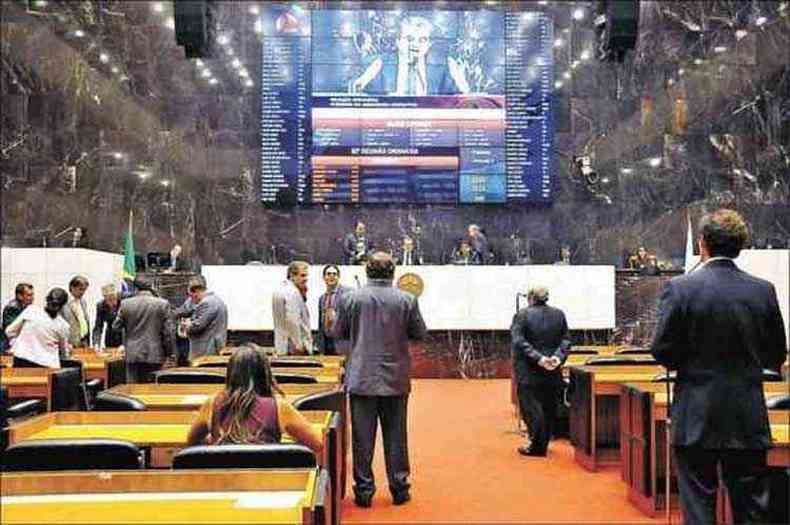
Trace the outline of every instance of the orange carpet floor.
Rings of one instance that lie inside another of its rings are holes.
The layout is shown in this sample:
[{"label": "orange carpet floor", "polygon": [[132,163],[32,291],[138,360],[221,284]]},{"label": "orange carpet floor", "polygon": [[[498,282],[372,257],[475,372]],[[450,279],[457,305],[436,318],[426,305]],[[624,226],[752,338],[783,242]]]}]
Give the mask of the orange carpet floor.
[{"label": "orange carpet floor", "polygon": [[619,470],[610,469],[594,473],[587,472],[574,462],[572,448],[566,439],[551,442],[548,458],[522,457],[515,450],[522,440],[517,433],[509,397],[509,380],[415,380],[409,406],[409,442],[412,476],[412,501],[402,506],[393,506],[387,485],[380,431],[374,462],[377,490],[371,508],[363,509],[353,505],[351,460],[349,456],[349,489],[342,507],[343,523],[637,523],[660,523],[666,520],[646,517],[627,501],[626,485],[620,478]]}]

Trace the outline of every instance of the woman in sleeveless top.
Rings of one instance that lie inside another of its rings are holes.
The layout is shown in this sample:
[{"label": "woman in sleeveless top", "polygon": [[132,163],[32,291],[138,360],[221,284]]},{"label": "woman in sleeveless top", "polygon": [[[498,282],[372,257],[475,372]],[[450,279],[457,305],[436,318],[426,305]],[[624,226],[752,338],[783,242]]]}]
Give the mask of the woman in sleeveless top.
[{"label": "woman in sleeveless top", "polygon": [[304,417],[283,398],[276,398],[274,392],[283,394],[275,384],[268,360],[262,351],[252,345],[247,345],[239,348],[228,361],[225,389],[204,404],[190,430],[188,438],[188,445],[210,444],[214,445],[251,443],[255,444],[278,443],[284,431],[298,442],[307,446],[320,458],[323,447],[322,435]]}]

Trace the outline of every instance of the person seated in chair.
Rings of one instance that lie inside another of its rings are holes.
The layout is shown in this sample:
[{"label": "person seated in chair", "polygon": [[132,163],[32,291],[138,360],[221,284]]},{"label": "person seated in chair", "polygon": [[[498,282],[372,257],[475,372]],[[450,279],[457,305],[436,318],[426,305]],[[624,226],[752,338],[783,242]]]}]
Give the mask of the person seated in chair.
[{"label": "person seated in chair", "polygon": [[452,264],[459,265],[481,265],[481,259],[480,254],[472,249],[470,242],[465,238],[458,240],[458,244],[451,257]]},{"label": "person seated in chair", "polygon": [[267,358],[262,349],[252,344],[238,347],[228,362],[225,389],[206,401],[192,425],[187,440],[188,446],[204,444],[218,445],[227,444],[256,444],[279,443],[283,433],[287,433],[297,441],[313,450],[319,463],[322,456],[323,444],[321,432],[315,430],[302,414],[282,397],[276,397],[275,393],[283,394],[276,384]]}]

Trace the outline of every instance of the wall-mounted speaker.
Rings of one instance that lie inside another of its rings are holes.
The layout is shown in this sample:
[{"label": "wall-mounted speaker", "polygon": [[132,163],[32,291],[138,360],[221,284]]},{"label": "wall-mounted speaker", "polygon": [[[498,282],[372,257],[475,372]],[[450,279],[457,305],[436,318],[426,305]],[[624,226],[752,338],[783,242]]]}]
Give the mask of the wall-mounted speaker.
[{"label": "wall-mounted speaker", "polygon": [[215,22],[213,0],[174,0],[174,11],[176,43],[184,47],[186,58],[205,58],[213,56],[215,32]]}]

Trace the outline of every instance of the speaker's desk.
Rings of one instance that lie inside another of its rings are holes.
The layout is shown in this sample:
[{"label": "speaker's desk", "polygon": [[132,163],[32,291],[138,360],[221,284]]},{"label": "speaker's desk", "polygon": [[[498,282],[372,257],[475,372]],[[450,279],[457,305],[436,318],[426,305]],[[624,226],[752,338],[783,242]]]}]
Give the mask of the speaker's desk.
[{"label": "speaker's desk", "polygon": [[620,462],[619,447],[619,418],[620,384],[634,382],[648,382],[666,369],[657,365],[626,364],[628,365],[568,366],[570,381],[570,436],[574,449],[575,460],[587,470],[595,471],[600,465],[616,465]]},{"label": "speaker's desk", "polygon": [[49,524],[210,523],[317,524],[329,523],[332,503],[329,497],[328,476],[316,469],[272,470],[216,470],[60,472],[4,474],[1,489],[0,522],[7,524]]},{"label": "speaker's desk", "polygon": [[[192,423],[197,417],[197,412],[141,411],[143,412],[53,412],[29,419],[9,427],[9,444],[14,444],[24,440],[47,439],[78,439],[97,438],[125,440],[134,443],[139,447],[149,449],[147,461],[149,467],[171,467],[173,454],[186,447],[188,434]],[[335,442],[338,423],[332,412],[324,411],[303,411],[304,416],[324,435],[325,461],[332,457],[329,453],[335,453]],[[290,436],[283,435],[283,442],[294,442]]]},{"label": "speaker's desk", "polygon": [[[342,383],[343,368],[313,368],[285,367],[283,368],[271,368],[273,374],[292,374],[305,375],[315,377],[317,382],[325,384]],[[222,367],[175,367],[166,369],[163,371],[186,371],[193,372],[197,371],[224,376],[226,375],[226,368]]]},{"label": "speaker's desk", "polygon": [[[665,507],[666,494],[665,487],[667,443],[666,439],[667,405],[666,383],[629,383],[621,385],[620,416],[620,431],[621,478],[627,483],[629,501],[649,516],[657,516]],[[782,410],[769,410],[768,415],[773,428],[778,424],[780,435],[774,434],[774,440],[778,443],[782,443],[781,424],[790,421],[790,411]],[[766,398],[786,393],[787,385],[783,382],[764,382],[763,387]],[[788,448],[780,446],[769,451],[768,456],[769,464],[782,463],[781,456],[788,454]],[[671,503],[674,508],[677,504],[677,490],[674,472],[671,473]]]},{"label": "speaker's desk", "polygon": [[[147,410],[160,411],[197,411],[208,399],[224,389],[226,385],[220,384],[125,384],[113,387],[108,392],[136,399],[145,404]],[[315,383],[311,384],[285,384],[278,386],[284,392],[286,400],[292,403],[304,397],[317,393],[336,391],[340,386],[336,384]]]}]

